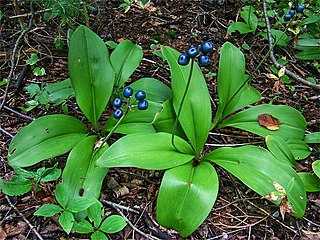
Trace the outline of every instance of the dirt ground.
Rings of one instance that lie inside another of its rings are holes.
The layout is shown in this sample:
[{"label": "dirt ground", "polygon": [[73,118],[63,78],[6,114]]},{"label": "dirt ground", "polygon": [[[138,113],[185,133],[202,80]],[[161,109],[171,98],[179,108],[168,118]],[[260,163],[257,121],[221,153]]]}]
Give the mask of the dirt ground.
[{"label": "dirt ground", "polygon": [[[182,52],[192,44],[197,46],[206,40],[211,40],[216,46],[209,66],[203,68],[204,73],[217,73],[220,46],[226,41],[230,41],[241,49],[245,54],[248,73],[252,72],[268,50],[268,42],[260,36],[249,35],[227,35],[227,27],[237,19],[241,6],[240,1],[228,0],[221,4],[210,1],[154,1],[146,10],[133,5],[127,13],[119,7],[121,1],[100,1],[91,2],[100,12],[96,15],[90,14],[89,25],[103,40],[119,42],[124,39],[128,39],[142,46],[144,53],[144,58],[140,66],[131,79],[134,80],[142,77],[154,77],[169,85],[170,81],[168,67],[164,61],[153,54],[151,47],[159,48],[161,44],[170,46]],[[18,2],[19,13],[11,1],[2,1],[0,6],[6,17],[0,24],[0,77],[5,78],[10,74],[11,66],[10,57],[16,45],[16,62],[4,107],[0,112],[0,148],[1,152],[0,175],[5,181],[12,177],[14,171],[6,164],[7,149],[12,138],[22,127],[30,123],[31,119],[53,113],[62,113],[61,108],[40,106],[26,113],[19,108],[30,98],[23,87],[33,83],[49,83],[63,80],[68,77],[67,48],[57,49],[54,44],[54,40],[57,36],[58,20],[44,22],[41,14],[36,14],[30,26],[30,30],[21,39],[21,23],[29,24],[30,16],[30,8],[27,1]],[[306,214],[301,220],[288,215],[282,220],[278,207],[263,199],[223,169],[216,167],[221,181],[218,198],[210,214],[203,224],[187,239],[320,239],[320,197],[318,193],[308,193]],[[21,196],[9,197],[0,192],[0,239],[39,239],[38,233],[43,239],[90,239],[89,235],[81,235],[74,233],[67,235],[59,226],[56,218],[43,218],[32,215],[42,204],[54,201],[54,183],[41,184],[42,191],[38,193],[32,192]],[[146,234],[152,234],[151,230],[154,226],[156,199],[163,171],[147,171],[136,169],[111,169],[105,182],[102,194],[102,199],[119,204],[124,207],[140,208],[150,216],[122,210],[133,225]],[[264,95],[260,103],[286,104],[300,111],[308,121],[307,131],[312,132],[319,131],[319,92],[299,82],[294,81],[288,85],[277,79],[269,78],[271,62],[268,57],[260,69],[253,77],[252,85]],[[309,63],[294,59],[294,49],[276,47],[276,54],[289,60],[288,68],[300,76],[318,78],[320,73]],[[236,129],[225,129],[217,135],[211,134],[207,143],[233,144],[262,139]],[[25,65],[25,61],[31,53],[37,53],[41,60],[40,65],[46,69],[46,76],[36,77],[30,72],[25,75],[23,82],[18,90],[15,86],[16,80],[20,75]],[[129,226],[119,233],[109,235],[109,239],[147,239]],[[209,74],[206,78],[212,98],[217,104],[216,76]],[[314,154],[299,163],[299,167],[305,171],[311,171],[311,163],[318,157]],[[182,239],[177,232],[159,227],[159,231],[167,235],[168,239]],[[79,115],[74,98],[67,102],[70,115]],[[126,190],[123,194],[108,187],[111,181],[116,182]],[[105,204],[106,213],[118,213],[111,205]],[[250,52],[241,47],[244,42],[251,46]],[[62,38],[66,39],[67,28],[63,26]],[[5,93],[5,86],[0,86],[1,95]],[[48,163],[42,163],[34,167],[48,166]],[[20,14],[27,14],[20,18],[11,18]],[[65,161],[65,156],[61,156],[58,161]],[[256,7],[262,9],[260,1]],[[208,150],[214,147],[207,146]]]}]

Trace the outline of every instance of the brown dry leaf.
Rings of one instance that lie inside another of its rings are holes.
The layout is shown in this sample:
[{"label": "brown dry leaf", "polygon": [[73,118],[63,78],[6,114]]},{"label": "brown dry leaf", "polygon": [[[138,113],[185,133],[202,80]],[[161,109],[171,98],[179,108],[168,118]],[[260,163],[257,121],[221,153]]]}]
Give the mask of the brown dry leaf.
[{"label": "brown dry leaf", "polygon": [[308,239],[313,240],[320,240],[320,233],[318,232],[314,232],[302,230],[302,234],[305,239],[310,240]]},{"label": "brown dry leaf", "polygon": [[5,240],[7,236],[5,232],[1,226],[0,227],[0,240]]},{"label": "brown dry leaf", "polygon": [[273,80],[278,80],[279,78],[275,75],[271,73],[269,73],[265,74],[266,77]]},{"label": "brown dry leaf", "polygon": [[27,231],[28,227],[27,223],[23,222],[24,221],[19,221],[16,226],[11,226],[8,224],[5,225],[5,231],[8,237],[16,236],[16,235],[25,233]]},{"label": "brown dry leaf", "polygon": [[273,180],[272,179],[272,183],[276,190],[280,192],[285,194],[286,192],[284,188],[279,184],[275,181]]},{"label": "brown dry leaf", "polygon": [[265,127],[269,130],[274,131],[279,129],[279,126],[281,123],[278,119],[269,114],[262,114],[258,116],[259,124],[261,126]]},{"label": "brown dry leaf", "polygon": [[290,204],[290,203],[287,198],[288,197],[285,197],[280,204],[280,212],[283,220],[284,220],[285,214],[285,213],[294,214],[295,212]]},{"label": "brown dry leaf", "polygon": [[284,194],[280,194],[277,192],[272,192],[262,197],[263,198],[271,201],[275,201],[283,199],[286,195]]}]

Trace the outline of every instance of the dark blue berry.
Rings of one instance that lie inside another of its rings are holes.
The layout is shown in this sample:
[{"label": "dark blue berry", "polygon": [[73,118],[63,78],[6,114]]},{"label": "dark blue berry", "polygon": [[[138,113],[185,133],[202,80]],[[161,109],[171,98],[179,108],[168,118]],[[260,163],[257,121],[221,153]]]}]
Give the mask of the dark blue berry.
[{"label": "dark blue berry", "polygon": [[200,48],[203,54],[205,55],[211,52],[213,48],[213,46],[212,42],[208,41],[207,41],[203,43]]},{"label": "dark blue berry", "polygon": [[290,21],[292,17],[289,13],[287,14],[285,14],[284,17],[284,21]]},{"label": "dark blue berry", "polygon": [[122,117],[123,113],[124,112],[120,109],[116,109],[113,114],[113,115],[116,119],[120,119]]},{"label": "dark blue berry", "polygon": [[303,7],[305,6],[300,4],[296,7],[298,8],[296,9],[298,13],[302,13],[305,7]]},{"label": "dark blue berry", "polygon": [[142,90],[140,90],[136,92],[135,97],[137,100],[144,100],[146,97],[146,93]]},{"label": "dark blue berry", "polygon": [[92,13],[93,15],[97,15],[98,13],[98,9],[94,7],[93,9],[92,7]]},{"label": "dark blue berry", "polygon": [[178,64],[184,66],[188,65],[189,61],[190,61],[190,57],[186,54],[181,54],[178,59]]},{"label": "dark blue berry", "polygon": [[145,100],[140,100],[138,103],[138,109],[141,110],[146,110],[148,107],[148,102]]},{"label": "dark blue berry", "polygon": [[289,13],[291,16],[292,18],[294,16],[296,11],[292,9],[289,11]]},{"label": "dark blue berry", "polygon": [[198,49],[196,47],[192,46],[187,50],[187,56],[193,59],[194,58],[198,55]]},{"label": "dark blue berry", "polygon": [[126,87],[123,91],[123,95],[126,99],[127,98],[131,97],[133,93],[133,89],[130,87]]},{"label": "dark blue berry", "polygon": [[113,106],[116,108],[120,108],[121,107],[123,102],[121,98],[115,98],[113,102]]},{"label": "dark blue berry", "polygon": [[199,60],[200,67],[201,66],[206,66],[209,62],[209,57],[206,55],[200,55],[198,60]]}]

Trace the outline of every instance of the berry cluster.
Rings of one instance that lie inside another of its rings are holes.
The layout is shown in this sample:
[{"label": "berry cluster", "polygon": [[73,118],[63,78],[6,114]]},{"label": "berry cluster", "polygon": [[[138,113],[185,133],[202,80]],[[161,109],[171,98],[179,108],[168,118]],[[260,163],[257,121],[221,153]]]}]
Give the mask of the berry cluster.
[{"label": "berry cluster", "polygon": [[290,21],[292,17],[297,13],[295,12],[300,13],[302,13],[305,7],[303,6],[305,5],[301,5],[299,4],[296,9],[297,10],[292,9],[286,14],[284,16],[284,21]]},{"label": "berry cluster", "polygon": [[[208,64],[209,63],[209,59],[208,54],[212,51],[213,47],[213,46],[212,42],[208,41],[205,41],[200,47],[200,49],[202,53],[198,58],[199,65],[204,66]],[[180,55],[178,59],[178,61],[179,65],[184,66],[188,65],[190,59],[193,59],[197,57],[199,53],[199,51],[196,47],[192,46],[187,50],[187,52]]]},{"label": "berry cluster", "polygon": [[[146,110],[148,107],[148,102],[146,99],[145,101],[146,95],[145,91],[141,90],[140,90],[136,92],[135,97],[135,98],[138,102],[137,106],[139,110]],[[123,100],[121,98],[117,97],[118,98],[115,98],[113,102],[113,106],[115,110],[113,114],[113,115],[116,119],[120,119],[123,115],[124,114],[122,109],[121,108],[123,104]],[[133,89],[130,87],[126,87],[123,91],[123,96],[126,98],[131,98],[133,93]]]}]

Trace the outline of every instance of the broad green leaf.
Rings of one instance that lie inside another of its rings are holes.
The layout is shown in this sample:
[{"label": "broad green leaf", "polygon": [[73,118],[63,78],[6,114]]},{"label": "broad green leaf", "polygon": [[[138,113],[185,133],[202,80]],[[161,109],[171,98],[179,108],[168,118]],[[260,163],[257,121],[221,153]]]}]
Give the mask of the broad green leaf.
[{"label": "broad green leaf", "polygon": [[91,236],[91,240],[108,240],[107,236],[103,233],[100,231],[95,231]]},{"label": "broad green leaf", "polygon": [[[215,163],[222,167],[235,176],[250,188],[257,192],[260,195],[264,196],[275,191],[273,183],[274,181],[284,188],[289,201],[295,212],[294,216],[299,217],[303,217],[306,207],[306,195],[302,181],[290,165],[282,163],[278,160],[269,152],[265,149],[254,146],[244,146],[235,148],[227,147],[223,147],[215,150],[205,156],[204,159]],[[279,201],[275,201],[276,205],[280,203]]]},{"label": "broad green leaf", "polygon": [[102,216],[104,215],[104,211],[103,206],[99,201],[96,201],[96,203],[90,206],[87,210],[88,217],[90,221],[94,223],[94,227],[97,228],[99,227],[102,221]]},{"label": "broad green leaf", "polygon": [[73,214],[70,212],[66,211],[64,212],[63,212],[59,218],[59,220],[58,220],[60,225],[63,229],[68,234],[70,233],[73,227],[75,220]]},{"label": "broad green leaf", "polygon": [[269,150],[274,156],[276,158],[280,161],[285,164],[288,164],[293,167],[297,167],[297,162],[296,164],[295,159],[290,149],[290,146],[280,137],[279,136],[267,135],[265,141],[266,139],[266,144]]},{"label": "broad green leaf", "polygon": [[142,78],[129,85],[134,91],[135,92],[139,90],[143,90],[145,91],[147,95],[146,100],[161,103],[171,98],[172,96],[171,89],[167,86],[158,80],[153,78]]},{"label": "broad green leaf", "polygon": [[41,182],[47,182],[56,180],[60,177],[61,173],[61,169],[57,169],[56,166],[51,168],[45,169],[45,170],[41,175]]},{"label": "broad green leaf", "polygon": [[259,100],[261,96],[259,92],[244,81],[248,80],[249,76],[245,76],[245,59],[243,53],[237,48],[233,44],[226,42],[222,47],[220,55],[219,67],[218,74],[218,86],[219,104],[217,112],[214,121],[213,127],[214,127],[221,122],[223,118],[224,118],[231,113]]},{"label": "broad green leaf", "polygon": [[29,86],[25,88],[30,95],[30,99],[31,99],[35,96],[40,93],[41,90],[39,85],[37,84],[30,84]]},{"label": "broad green leaf", "polygon": [[316,143],[320,143],[320,132],[314,132],[310,134],[309,134],[304,137],[304,142],[308,144]]},{"label": "broad green leaf", "polygon": [[258,20],[256,15],[254,14],[255,10],[252,6],[247,6],[243,8],[243,11],[241,11],[240,15],[244,20],[247,24],[249,28],[253,31],[255,31],[257,27],[258,23]]},{"label": "broad green leaf", "polygon": [[[184,101],[179,119],[179,121],[185,133],[195,150],[196,156],[199,156],[206,141],[211,125],[211,119],[212,115],[210,98],[207,86],[201,70],[197,64],[195,63],[193,67],[193,71],[189,88]],[[169,64],[171,73],[171,80],[173,99],[173,104],[176,114],[177,114],[179,108],[187,85],[190,69],[192,64],[190,63],[186,66],[180,66],[177,61],[180,54],[179,52],[169,47],[162,47],[162,52]]]},{"label": "broad green leaf", "polygon": [[[218,127],[220,128],[229,127],[233,127],[242,129],[251,132],[260,136],[265,137],[268,135],[274,135],[279,136],[286,141],[286,140],[291,139],[303,139],[305,131],[306,126],[306,122],[304,118],[300,112],[295,109],[288,106],[280,105],[269,105],[263,104],[261,105],[255,106],[248,109],[240,112],[223,121]],[[276,118],[283,124],[279,125],[279,130],[271,131],[264,127],[259,125],[258,120],[258,116],[262,114],[269,114],[275,118]]]},{"label": "broad green leaf", "polygon": [[44,204],[33,214],[36,216],[40,216],[49,217],[54,216],[54,215],[63,211],[63,209],[59,206],[55,204]]},{"label": "broad green leaf", "polygon": [[84,124],[75,118],[70,116],[57,114],[55,115],[51,115],[40,117],[25,127],[20,130],[11,142],[9,147],[8,164],[13,167],[25,167],[33,165],[44,159],[55,157],[68,152],[78,142],[86,137],[87,129]]},{"label": "broad green leaf", "polygon": [[166,171],[161,184],[157,204],[157,220],[164,227],[178,230],[182,237],[186,237],[196,230],[206,218],[211,210],[217,197],[218,189],[218,177],[214,168],[207,162],[201,162],[198,166],[194,167],[192,161],[186,164]]},{"label": "broad green leaf", "polygon": [[296,58],[304,60],[320,60],[320,47],[316,48],[312,48],[303,50],[295,55]]},{"label": "broad green leaf", "polygon": [[86,179],[86,177],[91,160],[95,141],[97,136],[89,136],[81,141],[73,148],[68,157],[62,176],[62,184],[66,187],[67,191],[66,195],[68,195],[68,205],[80,196],[80,191],[83,187],[84,182]]},{"label": "broad green leaf", "polygon": [[14,167],[14,170],[15,174],[20,176],[26,179],[31,178],[36,178],[38,177],[38,173],[36,172],[28,171],[22,168],[18,167]]},{"label": "broad green leaf", "polygon": [[253,32],[255,31],[251,29],[248,24],[241,22],[235,22],[233,23],[229,26],[227,30],[227,34],[231,35],[233,33],[237,31],[239,31],[240,34],[244,34],[252,32]]},{"label": "broad green leaf", "polygon": [[67,210],[74,213],[77,213],[82,211],[85,210],[91,206],[96,202],[95,199],[90,199],[83,197],[79,197],[73,201],[67,206]]},{"label": "broad green leaf", "polygon": [[288,138],[287,143],[293,155],[296,160],[299,160],[307,158],[311,153],[311,151],[307,144],[303,141],[299,139],[289,139]]},{"label": "broad green leaf", "polygon": [[[154,128],[151,123],[154,119],[157,112],[161,111],[162,107],[161,103],[154,102],[152,101],[148,101],[148,108],[142,111],[138,109],[136,105],[130,109],[116,129],[115,132],[124,134],[141,133],[154,133],[156,132]],[[106,124],[103,129],[103,131],[110,131],[114,127],[118,120],[111,116],[108,120]]]},{"label": "broad green leaf", "polygon": [[91,223],[84,219],[80,219],[82,220],[79,222],[75,222],[73,228],[77,233],[85,234],[93,232],[94,230],[91,224]]},{"label": "broad green leaf", "polygon": [[[174,111],[172,99],[169,99],[163,103],[163,106],[161,111],[157,113],[152,123],[152,124],[154,128],[157,132],[163,132],[172,133],[174,124],[175,123],[176,115]],[[187,139],[180,124],[178,122],[177,128],[175,132],[176,135],[184,139]]]},{"label": "broad green leaf", "polygon": [[56,199],[59,204],[65,209],[68,203],[69,195],[68,188],[63,184],[61,183],[56,185],[55,194]]},{"label": "broad green leaf", "polygon": [[317,175],[320,179],[320,160],[317,160],[312,163],[312,168],[316,176]]},{"label": "broad green leaf", "polygon": [[190,161],[194,158],[193,151],[187,142],[177,136],[175,139],[175,144],[179,151],[178,151],[172,146],[171,139],[171,134],[165,133],[150,133],[148,134],[131,134],[121,138],[108,148],[97,161],[96,163],[98,167],[136,167],[151,170],[157,170],[166,169],[178,166]]},{"label": "broad green leaf", "polygon": [[143,52],[141,46],[133,44],[130,40],[125,40],[120,43],[117,46],[110,56],[111,63],[115,72],[116,76],[116,78],[115,83],[118,87],[123,85],[140,64],[141,61],[143,57]]},{"label": "broad green leaf", "polygon": [[2,179],[0,177],[0,188],[2,191],[4,193],[10,196],[19,195],[29,192],[32,188],[33,183],[29,180],[19,175],[17,176],[13,176],[11,180],[7,182],[4,183]]},{"label": "broad green leaf", "polygon": [[[311,47],[314,47],[319,49],[320,48],[319,46],[320,44],[320,39],[313,39],[307,38],[309,39],[299,39],[295,46],[295,48],[299,50],[303,50],[307,49]],[[317,50],[319,51],[320,51],[320,50]]]},{"label": "broad green leaf", "polygon": [[69,63],[69,69],[71,81],[75,92],[77,102],[81,110],[94,126],[97,130],[98,126],[97,123],[108,102],[113,90],[114,80],[114,71],[111,65],[107,48],[102,40],[95,33],[85,26],[79,26],[73,34],[70,42],[69,55],[68,59]]},{"label": "broad green leaf", "polygon": [[[285,32],[281,31],[282,30],[271,29],[271,34],[274,40],[274,44],[275,43],[280,46],[286,47],[288,45],[292,38],[288,36]],[[267,31],[266,30],[260,33],[260,35],[264,37],[266,39],[268,39],[267,35]]]},{"label": "broad green leaf", "polygon": [[122,217],[118,215],[113,215],[104,220],[99,229],[104,232],[107,233],[111,234],[114,233],[121,231],[127,224],[125,219]]},{"label": "broad green leaf", "polygon": [[312,175],[309,173],[303,172],[299,172],[298,174],[302,181],[304,185],[306,191],[309,192],[320,192],[320,178],[314,175]]},{"label": "broad green leaf", "polygon": [[60,82],[49,84],[46,86],[44,88],[45,91],[48,91],[50,101],[56,104],[58,104],[64,100],[65,100],[71,97],[75,96],[75,94],[70,78]]}]

